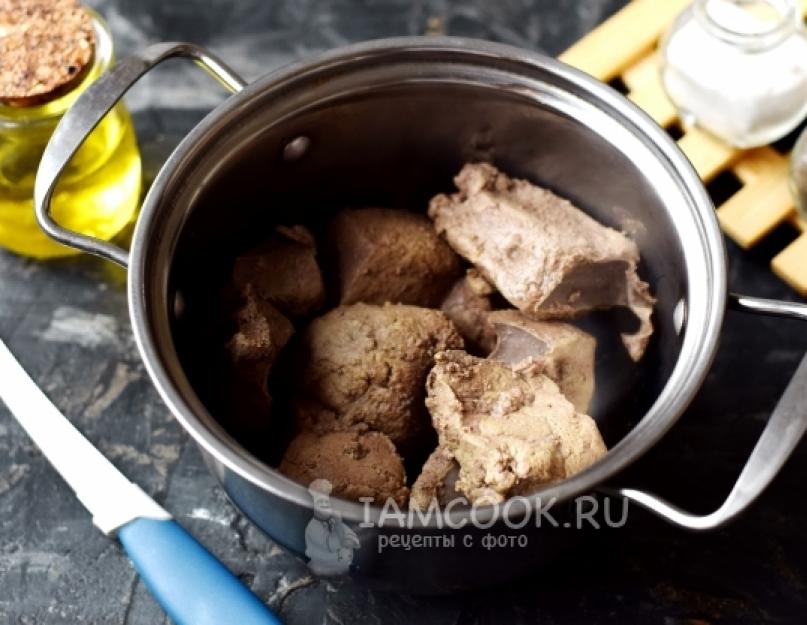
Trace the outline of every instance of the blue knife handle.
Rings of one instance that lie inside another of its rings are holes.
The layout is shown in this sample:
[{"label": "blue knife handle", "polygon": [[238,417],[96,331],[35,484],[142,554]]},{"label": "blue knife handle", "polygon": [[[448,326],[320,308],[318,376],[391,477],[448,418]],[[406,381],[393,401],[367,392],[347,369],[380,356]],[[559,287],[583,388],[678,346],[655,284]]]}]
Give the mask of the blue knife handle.
[{"label": "blue knife handle", "polygon": [[178,625],[282,625],[278,617],[233,574],[175,521],[139,518],[118,529],[118,537],[132,562],[151,592],[167,614]]}]

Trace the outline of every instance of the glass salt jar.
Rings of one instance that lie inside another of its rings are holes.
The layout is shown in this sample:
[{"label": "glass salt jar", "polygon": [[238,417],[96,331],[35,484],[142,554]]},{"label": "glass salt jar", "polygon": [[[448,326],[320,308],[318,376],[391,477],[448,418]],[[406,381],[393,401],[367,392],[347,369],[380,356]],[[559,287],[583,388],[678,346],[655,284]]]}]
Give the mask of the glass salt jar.
[{"label": "glass salt jar", "polygon": [[666,92],[677,108],[684,123],[705,129],[734,147],[747,148],[768,144],[782,137],[795,128],[807,113],[807,41],[797,0],[694,0],[693,4],[679,16],[661,43],[661,78]]},{"label": "glass salt jar", "polygon": [[[41,259],[77,254],[75,250],[56,243],[42,231],[36,220],[33,205],[33,188],[39,162],[49,139],[61,117],[85,89],[114,63],[112,36],[107,25],[96,12],[75,4],[88,13],[94,37],[92,60],[79,80],[67,90],[57,92],[54,96],[30,105],[12,105],[0,101],[0,245],[19,254]],[[112,239],[132,221],[139,205],[141,186],[141,159],[131,118],[123,104],[119,103],[99,124],[73,158],[56,186],[53,204],[53,217],[67,228],[107,240]],[[14,19],[34,12],[35,8],[24,14],[13,14]],[[8,69],[0,62],[0,71]]]}]

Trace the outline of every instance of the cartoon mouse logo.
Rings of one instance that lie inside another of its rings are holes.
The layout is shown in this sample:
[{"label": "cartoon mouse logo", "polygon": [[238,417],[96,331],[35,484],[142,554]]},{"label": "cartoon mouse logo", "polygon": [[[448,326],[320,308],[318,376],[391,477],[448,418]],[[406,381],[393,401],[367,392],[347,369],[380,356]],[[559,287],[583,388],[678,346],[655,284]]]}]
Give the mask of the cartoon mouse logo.
[{"label": "cartoon mouse logo", "polygon": [[340,516],[331,506],[330,495],[333,486],[327,479],[316,479],[310,483],[308,489],[314,504],[314,515],[305,530],[305,554],[309,559],[308,566],[313,573],[322,576],[330,576],[346,573],[350,568],[353,558],[353,551],[361,547],[357,535],[342,521]]}]

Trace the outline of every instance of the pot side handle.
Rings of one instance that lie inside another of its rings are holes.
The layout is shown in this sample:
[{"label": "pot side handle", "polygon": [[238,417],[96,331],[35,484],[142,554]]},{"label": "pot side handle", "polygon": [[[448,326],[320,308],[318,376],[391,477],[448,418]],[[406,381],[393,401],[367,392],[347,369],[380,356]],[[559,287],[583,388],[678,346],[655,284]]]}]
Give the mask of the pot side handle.
[{"label": "pot side handle", "polygon": [[45,150],[38,169],[34,190],[34,204],[36,217],[43,230],[56,241],[71,247],[105,258],[125,267],[128,263],[128,252],[117,245],[69,230],[59,225],[51,216],[51,203],[55,186],[61,173],[95,127],[142,75],[169,58],[181,57],[191,59],[233,93],[240,91],[247,83],[215,55],[194,44],[177,42],[167,42],[150,46],[140,53],[126,58],[100,77],[82,93],[74,104],[64,115],[57,126]]},{"label": "pot side handle", "polygon": [[[775,408],[762,434],[728,497],[716,511],[702,516],[689,513],[647,492],[628,488],[602,489],[608,493],[621,496],[651,511],[668,522],[690,530],[707,530],[719,527],[733,519],[745,510],[767,487],[792,453],[807,429],[807,355],[805,355]],[[807,322],[807,305],[731,294],[728,306],[737,311],[801,319]]]}]

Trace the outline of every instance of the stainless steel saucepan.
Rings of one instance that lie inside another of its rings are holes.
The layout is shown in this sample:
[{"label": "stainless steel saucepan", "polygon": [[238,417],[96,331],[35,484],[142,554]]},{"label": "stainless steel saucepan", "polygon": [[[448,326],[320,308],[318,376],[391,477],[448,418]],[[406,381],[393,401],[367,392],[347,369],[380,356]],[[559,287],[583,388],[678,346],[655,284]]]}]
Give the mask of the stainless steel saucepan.
[{"label": "stainless steel saucepan", "polygon": [[[511,175],[528,178],[573,200],[600,221],[633,233],[642,251],[642,273],[658,297],[655,338],[642,363],[633,367],[609,337],[617,332],[599,331],[597,390],[593,411],[611,451],[585,472],[535,493],[507,511],[486,508],[475,511],[476,525],[492,523],[491,527],[456,527],[471,514],[465,509],[452,510],[450,527],[433,517],[400,526],[381,510],[339,500],[332,507],[357,534],[362,545],[353,554],[352,574],[409,590],[447,591],[509,578],[545,561],[581,534],[563,523],[507,527],[550,500],[561,519],[572,519],[578,496],[608,490],[652,510],[669,522],[694,531],[718,527],[744,510],[770,482],[804,433],[807,412],[795,407],[807,391],[807,366],[802,364],[724,505],[706,517],[689,514],[647,493],[613,486],[612,478],[656,443],[680,416],[702,384],[714,357],[725,309],[807,319],[807,306],[728,294],[725,249],[712,204],[696,172],[668,135],[628,100],[596,80],[549,57],[503,45],[465,39],[419,37],[382,40],[347,47],[279,69],[248,85],[214,55],[185,42],[156,45],[122,62],[85,92],[61,121],[42,159],[35,190],[37,216],[43,228],[56,240],[128,267],[129,306],[136,342],[153,381],[170,410],[198,444],[208,464],[235,505],[276,540],[301,554],[313,505],[306,489],[281,475],[225,430],[226,410],[208,396],[212,329],[213,285],[225,278],[236,254],[273,222],[305,223],[315,228],[340,206],[376,205],[424,208],[434,192],[450,190],[452,177],[467,160],[490,160]],[[50,215],[51,196],[60,173],[90,131],[141,75],[172,56],[192,59],[234,93],[192,130],[166,162],[145,199],[130,251],[63,229]],[[489,549],[481,544],[486,534],[525,535],[527,542]],[[419,534],[423,548],[378,548]]]}]

